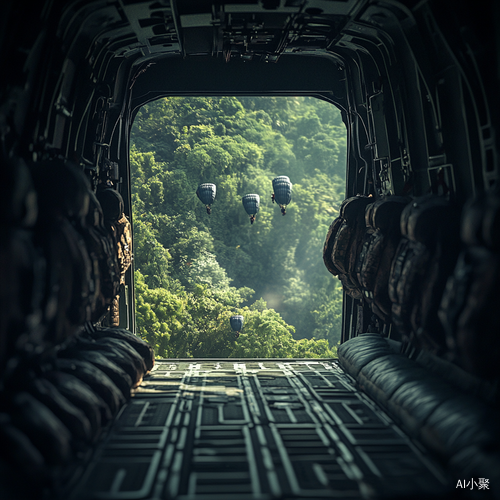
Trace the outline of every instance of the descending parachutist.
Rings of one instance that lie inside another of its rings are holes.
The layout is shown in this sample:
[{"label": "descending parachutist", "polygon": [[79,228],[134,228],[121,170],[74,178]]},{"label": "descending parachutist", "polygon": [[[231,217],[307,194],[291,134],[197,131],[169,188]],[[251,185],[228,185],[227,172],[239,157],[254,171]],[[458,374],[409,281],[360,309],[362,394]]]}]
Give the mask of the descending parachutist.
[{"label": "descending parachutist", "polygon": [[291,202],[292,190],[292,184],[288,176],[279,176],[274,178],[272,182],[273,188],[272,200],[277,202],[276,203],[280,206],[282,216],[286,215],[286,209],[287,205]]},{"label": "descending parachutist", "polygon": [[260,204],[260,198],[258,194],[247,194],[242,198],[242,202],[246,212],[250,217],[250,221],[252,225],[256,218],[256,214],[258,213]]},{"label": "descending parachutist", "polygon": [[241,328],[242,329],[244,322],[244,317],[241,315],[235,315],[230,318],[230,324],[232,329],[235,333],[234,339],[235,338],[236,340],[239,336]]},{"label": "descending parachutist", "polygon": [[206,207],[207,214],[210,215],[211,213],[211,205],[214,201],[216,196],[216,185],[211,183],[203,183],[198,186],[196,193],[198,197]]}]

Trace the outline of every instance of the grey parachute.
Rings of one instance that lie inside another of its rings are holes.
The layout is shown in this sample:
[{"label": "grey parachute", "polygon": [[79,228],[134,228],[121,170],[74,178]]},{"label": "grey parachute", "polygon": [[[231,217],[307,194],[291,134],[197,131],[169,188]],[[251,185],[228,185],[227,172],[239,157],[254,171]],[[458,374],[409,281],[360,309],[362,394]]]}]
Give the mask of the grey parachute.
[{"label": "grey parachute", "polygon": [[240,332],[243,327],[244,321],[244,317],[241,315],[233,315],[230,319],[230,324],[232,329],[235,333],[235,337],[238,338]]},{"label": "grey parachute", "polygon": [[216,185],[211,183],[203,183],[198,186],[196,193],[198,197],[202,202],[204,204],[208,207],[214,202],[216,195]]},{"label": "grey parachute", "polygon": [[279,176],[274,178],[272,182],[275,200],[280,206],[287,206],[291,202],[292,188],[292,184],[288,176]]},{"label": "grey parachute", "polygon": [[250,219],[252,224],[255,219],[255,215],[258,213],[260,205],[260,198],[258,194],[247,194],[242,198],[242,202],[245,210],[250,217],[251,215]]}]

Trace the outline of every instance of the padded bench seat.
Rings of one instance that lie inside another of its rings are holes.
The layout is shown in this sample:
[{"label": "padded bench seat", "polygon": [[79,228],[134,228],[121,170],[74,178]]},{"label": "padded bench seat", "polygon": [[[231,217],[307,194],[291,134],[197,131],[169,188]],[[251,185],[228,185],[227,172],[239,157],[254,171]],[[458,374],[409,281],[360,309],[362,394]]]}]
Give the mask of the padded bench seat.
[{"label": "padded bench seat", "polygon": [[[418,363],[395,351],[384,338],[377,334],[363,334],[344,343],[338,349],[339,361],[344,370],[356,380],[360,388],[382,407],[397,424],[413,438],[420,442],[449,469],[452,477],[483,477],[488,470],[490,474],[496,473],[496,488],[500,488],[500,413],[483,400],[462,390]],[[500,490],[490,492],[494,498],[500,498]]]}]

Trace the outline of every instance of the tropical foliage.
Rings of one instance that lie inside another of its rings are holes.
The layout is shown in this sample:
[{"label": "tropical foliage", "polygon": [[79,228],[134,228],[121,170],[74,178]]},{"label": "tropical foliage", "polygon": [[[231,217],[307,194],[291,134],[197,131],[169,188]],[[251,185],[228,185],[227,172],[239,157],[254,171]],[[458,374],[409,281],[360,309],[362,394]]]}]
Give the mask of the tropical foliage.
[{"label": "tropical foliage", "polygon": [[[340,285],[327,271],[322,262],[322,247],[329,224],[336,215],[343,196],[345,168],[346,132],[337,109],[328,103],[313,98],[283,97],[173,97],[157,100],[140,109],[133,123],[131,158],[137,325],[139,334],[154,345],[159,356],[174,357],[332,357],[339,339],[342,298]],[[278,175],[288,175],[293,183],[293,196],[285,218],[271,201],[272,179]],[[217,184],[217,196],[209,216],[195,193],[197,186],[204,182]],[[240,200],[248,193],[261,194],[261,208],[252,226]],[[245,316],[245,326],[236,340],[229,326],[229,317],[236,312]]]}]

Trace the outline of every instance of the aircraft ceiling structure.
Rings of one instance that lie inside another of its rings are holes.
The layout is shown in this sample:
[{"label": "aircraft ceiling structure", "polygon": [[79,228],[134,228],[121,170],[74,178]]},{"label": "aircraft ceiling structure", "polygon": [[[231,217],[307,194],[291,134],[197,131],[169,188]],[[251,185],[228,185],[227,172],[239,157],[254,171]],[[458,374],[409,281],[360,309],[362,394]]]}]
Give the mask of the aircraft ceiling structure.
[{"label": "aircraft ceiling structure", "polygon": [[[109,156],[126,162],[127,131],[137,107],[161,95],[181,93],[307,93],[326,97],[342,109],[351,139],[351,160],[361,167],[369,163],[381,179],[377,189],[382,193],[399,192],[411,171],[421,184],[417,189],[424,193],[429,169],[452,164],[454,185],[461,196],[489,186],[497,177],[492,121],[485,95],[495,105],[495,72],[494,13],[467,8],[467,2],[459,2],[451,15],[445,3],[407,2],[352,0],[281,0],[237,2],[97,1],[54,2],[43,2],[20,21],[26,24],[8,23],[9,15],[4,16],[3,58],[12,71],[3,72],[2,81],[10,93],[3,94],[4,108],[21,96],[24,104],[13,112],[24,147],[37,154],[53,151],[67,156],[76,155],[98,167],[100,158],[99,143],[109,144]],[[11,3],[10,14],[14,19],[23,9],[22,2]],[[479,148],[466,147],[463,143],[470,135]],[[469,24],[458,36],[455,30],[466,18]],[[8,76],[25,67],[22,77]],[[20,127],[29,125],[32,129],[24,136]],[[464,97],[464,106],[452,107]],[[29,110],[28,123],[23,120]],[[469,169],[457,167],[467,163]],[[97,135],[90,141],[88,134]]]},{"label": "aircraft ceiling structure", "polygon": [[[341,110],[347,133],[346,198],[361,194],[372,198],[436,195],[458,214],[474,195],[489,201],[476,206],[498,212],[499,48],[499,3],[494,2],[390,0],[253,0],[216,2],[200,0],[48,0],[44,2],[4,1],[0,18],[0,139],[2,158],[2,201],[16,201],[17,193],[6,192],[13,173],[23,170],[15,161],[23,159],[36,177],[46,160],[79,165],[94,186],[106,179],[123,195],[126,213],[130,215],[129,133],[136,112],[147,102],[168,95],[311,95],[331,102]],[[88,488],[101,488],[96,497],[201,499],[214,492],[238,495],[235,481],[223,488],[234,471],[248,498],[329,498],[337,485],[356,499],[413,494],[412,471],[420,469],[436,490],[415,483],[418,492],[452,495],[448,480],[480,474],[497,478],[500,460],[498,433],[498,386],[474,375],[407,342],[404,353],[385,340],[393,331],[388,321],[378,332],[368,331],[369,316],[362,300],[346,293],[344,299],[341,361],[279,361],[176,360],[162,362],[100,443],[86,486],[75,492],[76,498],[88,498]],[[496,321],[497,287],[488,282],[492,292],[472,314],[470,358],[498,382]],[[468,264],[481,266],[485,252],[498,264],[498,240],[494,235],[499,220],[492,218],[484,235],[478,231],[464,236],[481,243]],[[133,277],[129,270],[120,299],[120,326],[135,331]],[[4,354],[17,339],[0,338],[0,367],[10,366]],[[212,463],[232,462],[240,464],[214,475]],[[19,307],[11,295],[20,291],[3,287],[2,298]],[[41,344],[32,346],[32,353],[43,352],[45,338],[36,331]],[[12,242],[27,233],[5,231]],[[30,219],[27,199],[23,218]],[[106,335],[89,327],[90,335]]]}]

